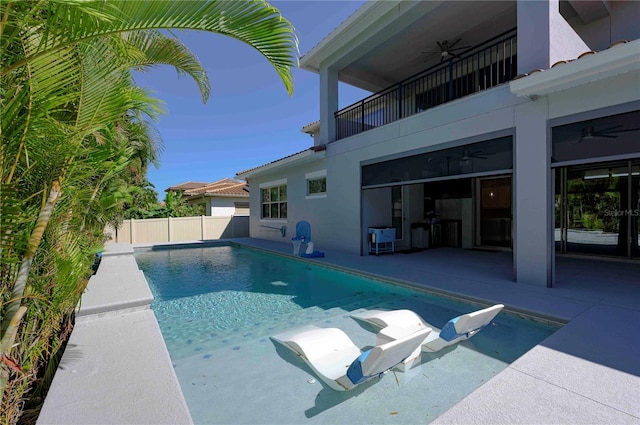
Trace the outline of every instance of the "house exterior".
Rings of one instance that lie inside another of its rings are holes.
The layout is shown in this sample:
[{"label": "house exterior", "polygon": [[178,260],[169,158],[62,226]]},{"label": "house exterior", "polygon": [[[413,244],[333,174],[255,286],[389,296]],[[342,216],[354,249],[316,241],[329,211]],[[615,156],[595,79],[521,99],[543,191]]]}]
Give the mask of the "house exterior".
[{"label": "house exterior", "polygon": [[[640,2],[614,1],[428,1],[368,2],[302,58],[301,67],[320,76],[320,121],[302,128],[314,137],[311,149],[236,175],[247,180],[252,188],[250,230],[251,237],[283,240],[273,229],[285,226],[292,230],[298,220],[309,220],[316,246],[328,252],[339,249],[367,255],[370,227],[395,227],[397,248],[433,248],[441,246],[511,251],[515,281],[552,287],[556,255],[578,255],[640,262],[640,25]],[[338,80],[367,90],[374,94],[346,108],[338,109]]]},{"label": "house exterior", "polygon": [[187,202],[193,205],[203,205],[206,216],[225,217],[236,215],[244,216],[249,215],[249,192],[246,182],[226,178],[211,183],[199,182],[186,182],[167,188],[164,192],[181,192],[183,197],[187,198]]}]

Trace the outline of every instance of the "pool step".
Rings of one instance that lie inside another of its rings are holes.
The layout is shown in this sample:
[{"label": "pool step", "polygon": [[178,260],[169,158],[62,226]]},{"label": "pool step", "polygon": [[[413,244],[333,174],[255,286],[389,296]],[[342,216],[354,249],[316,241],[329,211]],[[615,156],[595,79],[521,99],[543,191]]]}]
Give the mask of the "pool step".
[{"label": "pool step", "polygon": [[[213,332],[225,335],[229,333],[237,333],[246,330],[252,330],[259,327],[263,324],[285,320],[290,321],[294,320],[298,315],[302,316],[306,316],[316,311],[322,312],[335,307],[341,307],[351,310],[358,308],[358,304],[369,305],[374,301],[363,301],[378,295],[377,293],[359,293],[352,296],[314,306],[303,308],[297,310],[282,312],[275,312],[260,318],[259,322],[251,323],[239,324],[227,329],[220,329],[215,320],[209,319],[216,314],[215,306],[207,310],[200,308],[193,308],[197,311],[205,311],[207,315],[192,315],[184,314],[179,317],[186,317],[182,322],[172,323],[169,326],[173,327],[173,333],[179,338],[186,332],[198,332],[206,334]],[[171,306],[170,310],[159,312],[159,316],[163,315],[171,317],[176,316],[183,311],[179,309],[184,309],[192,305],[197,305],[198,300],[196,296],[192,301]],[[193,329],[192,323],[199,323],[196,330]],[[166,308],[167,303],[162,307]]]},{"label": "pool step", "polygon": [[[216,349],[241,346],[252,340],[265,340],[271,335],[300,326],[312,324],[323,327],[331,327],[333,323],[337,323],[351,315],[366,309],[383,309],[388,310],[404,308],[412,309],[420,314],[428,321],[437,326],[441,326],[453,317],[468,311],[455,309],[457,302],[451,301],[452,305],[433,305],[423,294],[407,295],[399,295],[391,293],[383,294],[374,292],[370,293],[362,293],[349,297],[306,308],[293,312],[265,317],[258,323],[238,327],[233,329],[223,330],[216,329],[213,324],[201,323],[194,332],[192,324],[184,327],[184,332],[172,332],[178,335],[174,341],[165,337],[169,350],[173,357],[179,358],[197,354],[201,352],[205,353]],[[187,333],[193,333],[190,337]]]},{"label": "pool step", "polygon": [[337,300],[318,306],[313,306],[291,313],[266,318],[258,324],[251,327],[245,326],[231,330],[220,330],[201,328],[201,332],[193,337],[183,336],[175,340],[165,338],[171,355],[175,358],[180,358],[201,353],[205,354],[210,351],[222,348],[234,347],[252,340],[260,340],[265,339],[274,334],[293,328],[314,323],[321,326],[332,322],[337,319],[342,319],[365,308],[371,308],[384,302],[389,303],[389,295],[371,294],[360,294],[341,300]]}]

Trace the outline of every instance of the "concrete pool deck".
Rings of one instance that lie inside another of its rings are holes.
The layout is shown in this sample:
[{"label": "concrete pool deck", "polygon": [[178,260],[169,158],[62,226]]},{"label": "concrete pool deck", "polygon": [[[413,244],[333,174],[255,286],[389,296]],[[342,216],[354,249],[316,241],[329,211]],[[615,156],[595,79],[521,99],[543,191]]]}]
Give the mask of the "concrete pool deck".
[{"label": "concrete pool deck", "polygon": [[[493,253],[442,248],[407,255],[359,256],[343,252],[327,251],[327,256],[312,262],[416,285],[434,291],[443,292],[486,303],[502,303],[512,310],[537,315],[568,323],[431,423],[455,423],[640,423],[640,328],[640,265],[570,258],[557,258],[557,285],[551,289],[512,282],[511,253]],[[130,246],[110,246],[115,263],[95,274],[111,284],[105,292],[88,286],[80,312],[91,312],[89,321],[79,313],[72,339],[55,378],[38,423],[187,423],[191,420],[152,312],[146,303],[150,295],[139,283],[135,267],[128,260],[118,261],[130,255]],[[244,238],[232,242],[285,255],[292,255],[291,243]],[[142,324],[139,332],[135,332],[134,324]],[[129,288],[120,291],[112,284]],[[109,305],[118,307],[109,312]]]}]

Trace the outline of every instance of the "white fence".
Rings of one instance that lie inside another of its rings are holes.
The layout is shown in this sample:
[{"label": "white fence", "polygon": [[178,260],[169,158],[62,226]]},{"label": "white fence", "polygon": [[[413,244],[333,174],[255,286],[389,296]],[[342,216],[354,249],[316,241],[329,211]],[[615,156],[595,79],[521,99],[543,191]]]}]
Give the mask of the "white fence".
[{"label": "white fence", "polygon": [[206,240],[228,238],[249,237],[249,216],[232,216],[224,217],[200,216],[198,217],[164,218],[137,220],[124,220],[117,230],[109,225],[105,230],[113,242],[128,243],[134,244],[139,243],[155,243],[198,240]]}]

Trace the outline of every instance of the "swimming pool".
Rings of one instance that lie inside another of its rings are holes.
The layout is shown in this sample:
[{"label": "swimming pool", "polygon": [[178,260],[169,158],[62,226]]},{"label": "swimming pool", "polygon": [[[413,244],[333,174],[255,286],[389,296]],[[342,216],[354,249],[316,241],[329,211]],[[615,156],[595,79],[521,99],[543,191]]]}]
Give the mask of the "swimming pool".
[{"label": "swimming pool", "polygon": [[375,336],[358,325],[349,315],[367,309],[411,308],[430,323],[441,326],[451,318],[480,308],[474,305],[306,263],[289,258],[235,246],[144,251],[135,253],[138,265],[145,273],[155,298],[152,307],[156,315],[193,418],[196,423],[289,423],[312,422],[348,423],[425,423],[431,421],[557,329],[552,326],[501,313],[488,327],[472,339],[438,354],[423,354],[423,364],[405,373],[388,374],[380,380],[374,379],[347,393],[338,393],[322,386],[304,363],[289,352],[271,343],[269,336],[301,325],[341,328],[360,347],[374,345]]}]

